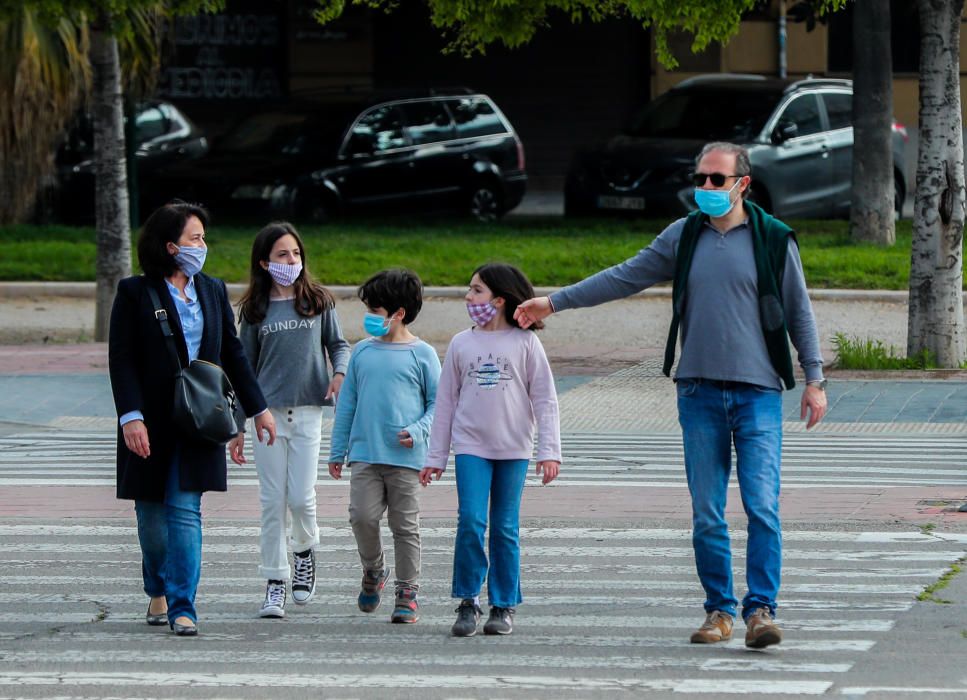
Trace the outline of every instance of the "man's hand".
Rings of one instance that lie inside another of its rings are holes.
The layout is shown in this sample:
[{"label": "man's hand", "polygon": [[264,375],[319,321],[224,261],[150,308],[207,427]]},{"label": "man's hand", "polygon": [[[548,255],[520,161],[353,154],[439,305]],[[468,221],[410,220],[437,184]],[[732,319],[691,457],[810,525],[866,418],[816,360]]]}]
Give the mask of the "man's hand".
[{"label": "man's hand", "polygon": [[444,470],[440,468],[424,467],[419,474],[419,479],[422,486],[426,487],[434,480],[439,480]]},{"label": "man's hand", "polygon": [[133,420],[126,423],[122,426],[122,433],[126,447],[132,452],[138,456],[144,459],[150,456],[150,448],[148,434],[145,424],[142,420]]},{"label": "man's hand", "polygon": [[325,400],[332,399],[334,403],[338,400],[338,394],[341,390],[341,386],[344,380],[344,375],[341,373],[335,373],[330,381],[327,392],[324,398]]},{"label": "man's hand", "polygon": [[807,430],[813,427],[822,419],[826,412],[827,408],[827,397],[825,391],[816,386],[810,385],[806,385],[801,400],[801,419],[806,419],[808,414],[809,418],[806,427]]},{"label": "man's hand", "polygon": [[260,442],[264,442],[263,435],[263,430],[268,433],[268,440],[266,444],[269,446],[273,445],[276,437],[276,426],[274,418],[270,410],[266,410],[261,414],[254,418],[255,435]]},{"label": "man's hand", "polygon": [[555,479],[559,474],[561,462],[554,460],[543,460],[536,463],[536,473],[540,476],[543,472],[542,484],[546,485]]},{"label": "man's hand", "polygon": [[551,315],[554,311],[548,296],[532,298],[521,303],[514,312],[514,318],[521,327],[525,329],[537,322]]},{"label": "man's hand", "polygon": [[343,467],[343,464],[340,462],[329,462],[328,467],[329,473],[331,477],[337,480],[341,479],[341,475]]},{"label": "man's hand", "polygon": [[229,441],[227,446],[228,448],[230,459],[235,463],[239,465],[243,465],[246,463],[246,459],[243,453],[245,432],[240,431],[235,438]]}]

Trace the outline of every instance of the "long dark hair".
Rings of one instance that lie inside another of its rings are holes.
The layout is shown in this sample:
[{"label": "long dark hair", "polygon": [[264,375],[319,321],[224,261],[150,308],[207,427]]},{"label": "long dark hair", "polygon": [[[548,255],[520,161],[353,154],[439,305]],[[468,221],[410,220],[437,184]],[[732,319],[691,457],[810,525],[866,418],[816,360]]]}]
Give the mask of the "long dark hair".
[{"label": "long dark hair", "polygon": [[174,200],[155,210],[144,223],[137,244],[137,255],[140,267],[147,277],[169,277],[179,268],[174,258],[167,250],[167,243],[177,243],[189,219],[195,216],[207,230],[209,215],[203,207],[178,200]]},{"label": "long dark hair", "polygon": [[[535,294],[533,286],[521,270],[511,264],[492,262],[480,266],[474,272],[491,291],[494,297],[502,297],[505,301],[504,310],[505,318],[511,325],[520,328],[519,324],[514,318],[514,313],[519,305],[524,301],[533,298]],[[544,328],[543,322],[537,321],[528,328],[535,331]]]},{"label": "long dark hair", "polygon": [[334,307],[335,300],[331,292],[313,278],[308,269],[307,253],[302,239],[292,224],[282,221],[270,223],[261,230],[254,239],[252,249],[249,286],[239,302],[240,316],[250,323],[259,323],[266,317],[269,301],[269,295],[272,288],[272,277],[259,263],[268,260],[274,245],[284,235],[292,235],[300,250],[303,269],[293,284],[294,298],[294,307],[299,314],[307,317],[321,314],[326,310]]}]

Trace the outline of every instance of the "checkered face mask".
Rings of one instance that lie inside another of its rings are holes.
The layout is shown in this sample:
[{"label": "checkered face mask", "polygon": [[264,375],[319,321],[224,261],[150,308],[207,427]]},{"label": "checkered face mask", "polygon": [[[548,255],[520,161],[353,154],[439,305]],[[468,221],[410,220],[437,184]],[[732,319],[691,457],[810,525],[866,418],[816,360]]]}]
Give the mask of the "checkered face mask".
[{"label": "checkered face mask", "polygon": [[301,273],[303,266],[301,262],[292,264],[270,262],[268,265],[268,271],[273,280],[280,286],[285,287],[292,285]]},{"label": "checkered face mask", "polygon": [[496,308],[491,301],[484,304],[477,304],[467,303],[467,308],[470,318],[479,326],[485,325],[495,318],[498,312],[497,306]]}]

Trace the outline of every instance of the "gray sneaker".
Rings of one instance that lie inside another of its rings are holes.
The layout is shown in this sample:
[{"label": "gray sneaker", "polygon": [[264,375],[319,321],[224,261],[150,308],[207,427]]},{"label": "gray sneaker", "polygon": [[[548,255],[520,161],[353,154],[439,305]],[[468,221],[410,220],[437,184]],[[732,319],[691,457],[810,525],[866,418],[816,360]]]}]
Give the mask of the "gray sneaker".
[{"label": "gray sneaker", "polygon": [[480,607],[471,599],[463,599],[456,610],[457,614],[457,618],[451,629],[452,636],[459,637],[470,637],[476,635],[476,629],[482,613]]},{"label": "gray sneaker", "polygon": [[495,606],[491,608],[489,618],[484,626],[484,633],[487,635],[507,635],[512,633],[513,629],[513,619],[514,609]]}]

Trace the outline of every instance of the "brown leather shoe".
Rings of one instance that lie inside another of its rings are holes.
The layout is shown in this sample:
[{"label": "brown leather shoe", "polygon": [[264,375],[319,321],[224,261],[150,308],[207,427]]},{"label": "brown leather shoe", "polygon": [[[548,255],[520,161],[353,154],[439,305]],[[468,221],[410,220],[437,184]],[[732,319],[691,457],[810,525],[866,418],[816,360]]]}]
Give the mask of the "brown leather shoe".
[{"label": "brown leather shoe", "polygon": [[758,649],[781,643],[782,638],[782,630],[776,625],[768,608],[757,608],[746,620],[747,629],[744,643],[748,647]]},{"label": "brown leather shoe", "polygon": [[726,641],[730,640],[732,635],[733,621],[733,617],[722,611],[716,610],[708,614],[705,621],[701,627],[692,634],[690,639],[691,643],[704,644],[708,644]]}]

